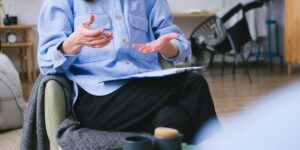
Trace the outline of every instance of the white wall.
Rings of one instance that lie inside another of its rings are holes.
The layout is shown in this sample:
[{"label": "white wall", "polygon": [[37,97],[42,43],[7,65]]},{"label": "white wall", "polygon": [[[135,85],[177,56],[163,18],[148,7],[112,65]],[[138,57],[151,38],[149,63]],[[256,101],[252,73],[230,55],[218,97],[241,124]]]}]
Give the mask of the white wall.
[{"label": "white wall", "polygon": [[[193,9],[203,9],[207,10],[211,12],[215,12],[223,7],[223,0],[167,0],[173,12],[182,12],[187,11]],[[194,28],[202,22],[204,18],[175,18],[174,21],[184,32],[187,38],[190,34]]]},{"label": "white wall", "polygon": [[215,12],[217,10],[223,7],[223,0],[166,0],[168,1],[171,8],[174,12],[187,11],[185,10],[194,9],[200,9],[198,8],[204,9]]},{"label": "white wall", "polygon": [[19,18],[19,23],[22,24],[35,25],[37,24],[37,20],[40,8],[43,2],[43,0],[2,0],[5,6],[6,10],[6,12],[12,15],[17,15]]},{"label": "white wall", "polygon": [[[43,0],[2,0],[3,3],[5,8],[6,13],[10,14],[11,15],[18,16],[18,23],[24,25],[34,25],[34,31],[35,39],[34,50],[36,53],[38,39],[36,27],[40,8],[43,2]],[[8,49],[4,51],[12,60],[19,71],[20,66],[20,62],[18,56],[18,50],[16,49]]]}]

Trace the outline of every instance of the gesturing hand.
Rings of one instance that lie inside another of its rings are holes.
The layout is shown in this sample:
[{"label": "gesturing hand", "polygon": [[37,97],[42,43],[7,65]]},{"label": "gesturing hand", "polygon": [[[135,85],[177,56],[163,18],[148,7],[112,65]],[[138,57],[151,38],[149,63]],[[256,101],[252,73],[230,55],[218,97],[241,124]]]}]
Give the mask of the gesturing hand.
[{"label": "gesturing hand", "polygon": [[167,49],[167,47],[169,47],[171,43],[169,42],[173,39],[176,39],[180,37],[180,35],[176,33],[171,33],[163,35],[162,36],[155,40],[149,43],[143,44],[133,44],[132,46],[140,51],[144,53],[150,53],[155,51],[159,51],[159,52],[163,53],[167,50],[173,50],[171,49]]},{"label": "gesturing hand", "polygon": [[109,44],[111,41],[113,37],[111,32],[108,32],[103,29],[93,29],[89,26],[94,23],[95,18],[92,14],[88,19],[88,20],[82,23],[62,44],[61,51],[65,54],[78,54],[83,46],[87,46],[95,48],[101,48]]}]

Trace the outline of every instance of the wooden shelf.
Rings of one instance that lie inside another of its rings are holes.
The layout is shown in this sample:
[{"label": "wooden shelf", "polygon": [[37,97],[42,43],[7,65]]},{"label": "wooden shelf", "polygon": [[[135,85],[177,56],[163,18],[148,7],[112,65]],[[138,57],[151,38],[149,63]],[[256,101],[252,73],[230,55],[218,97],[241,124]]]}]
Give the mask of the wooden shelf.
[{"label": "wooden shelf", "polygon": [[33,43],[31,42],[18,42],[16,43],[2,43],[2,47],[5,48],[15,48],[26,47],[33,46]]},{"label": "wooden shelf", "polygon": [[30,30],[35,26],[29,25],[14,25],[4,26],[0,25],[0,30]]},{"label": "wooden shelf", "polygon": [[194,18],[209,17],[214,15],[212,13],[204,12],[202,13],[175,13],[173,14],[174,18]]},{"label": "wooden shelf", "polygon": [[[33,45],[33,28],[36,26],[28,25],[17,25],[1,26],[0,24],[0,32],[15,31],[23,31],[22,33],[18,33],[17,36],[21,36],[19,34],[23,35],[23,37],[21,41],[14,43],[9,43],[7,42],[1,43],[1,50],[5,52],[5,48],[6,49],[16,50],[15,49],[19,50],[20,60],[20,72],[22,73],[27,72],[27,76],[29,83],[32,83],[36,78],[35,56],[34,52],[35,53]],[[0,38],[4,38],[2,37],[6,35],[1,33]]]}]

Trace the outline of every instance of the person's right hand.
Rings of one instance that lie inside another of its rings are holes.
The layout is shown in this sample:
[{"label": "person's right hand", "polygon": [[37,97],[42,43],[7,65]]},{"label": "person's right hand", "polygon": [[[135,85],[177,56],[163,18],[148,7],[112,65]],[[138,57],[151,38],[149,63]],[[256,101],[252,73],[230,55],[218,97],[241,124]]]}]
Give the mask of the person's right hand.
[{"label": "person's right hand", "polygon": [[100,48],[104,47],[110,43],[113,38],[112,33],[108,32],[103,29],[91,29],[90,26],[94,22],[95,18],[92,14],[88,19],[88,20],[84,22],[62,43],[61,48],[62,53],[67,54],[78,54],[83,46],[87,46],[95,48]]}]

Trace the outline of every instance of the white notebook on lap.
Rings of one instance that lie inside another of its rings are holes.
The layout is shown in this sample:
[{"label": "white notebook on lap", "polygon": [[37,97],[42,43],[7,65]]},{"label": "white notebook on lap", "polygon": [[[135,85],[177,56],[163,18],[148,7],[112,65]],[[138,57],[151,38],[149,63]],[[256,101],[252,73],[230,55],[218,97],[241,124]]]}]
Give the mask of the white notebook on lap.
[{"label": "white notebook on lap", "polygon": [[174,68],[162,70],[147,72],[139,74],[133,75],[130,76],[133,77],[140,78],[147,77],[160,77],[176,74],[185,72],[189,71],[198,70],[204,70],[208,67],[185,67],[183,68]]},{"label": "white notebook on lap", "polygon": [[[186,72],[190,71],[199,70],[204,70],[208,68],[205,66],[201,66],[199,67],[189,67],[177,68],[173,68],[161,70],[146,72],[138,74],[127,76],[122,77],[117,79],[113,79],[105,81],[106,82],[114,81],[118,80],[122,80],[138,78],[145,78],[158,77],[162,77],[177,74]],[[101,83],[100,81],[99,83]]]}]

